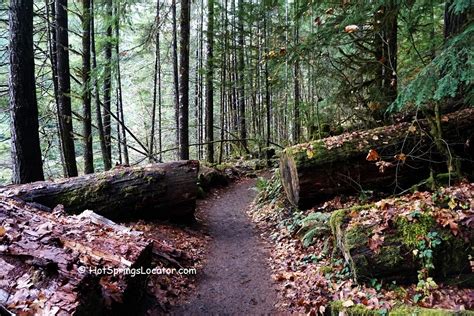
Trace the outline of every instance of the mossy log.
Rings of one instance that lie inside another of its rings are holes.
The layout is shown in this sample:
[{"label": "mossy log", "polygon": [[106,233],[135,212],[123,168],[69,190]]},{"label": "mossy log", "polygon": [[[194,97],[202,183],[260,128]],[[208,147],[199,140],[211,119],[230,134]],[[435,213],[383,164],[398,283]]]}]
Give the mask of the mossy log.
[{"label": "mossy log", "polygon": [[[0,198],[0,307],[11,312],[26,315],[99,315],[121,313],[130,306],[135,306],[146,288],[146,275],[133,275],[125,273],[126,269],[148,269],[151,264],[153,243],[139,233],[114,223],[92,212],[84,212],[77,216],[65,216],[58,209],[52,213],[43,211],[28,203],[9,198]],[[113,276],[109,271],[117,271]]]},{"label": "mossy log", "polygon": [[421,211],[416,218],[409,220],[403,215],[397,215],[389,221],[388,226],[382,227],[383,220],[381,216],[376,220],[376,216],[382,211],[372,210],[364,216],[370,218],[375,216],[375,219],[352,223],[355,210],[349,209],[333,211],[329,222],[337,247],[342,254],[346,262],[350,266],[355,278],[360,281],[368,281],[373,278],[383,278],[387,280],[396,280],[402,282],[413,282],[417,280],[417,272],[423,268],[420,258],[416,254],[422,251],[419,247],[419,240],[431,233],[435,232],[440,241],[439,245],[432,249],[432,255],[434,268],[431,274],[437,279],[445,280],[450,276],[456,276],[471,273],[469,257],[473,255],[472,241],[474,237],[472,231],[466,232],[464,236],[453,234],[448,227],[441,227],[428,211]]},{"label": "mossy log", "polygon": [[67,212],[73,214],[89,209],[108,218],[116,220],[122,220],[134,218],[156,218],[188,220],[193,218],[197,193],[197,177],[199,166],[198,161],[179,161],[169,163],[155,164],[139,167],[118,168],[110,171],[55,181],[44,181],[21,185],[11,185],[0,189],[0,195],[8,197],[15,197],[27,202],[33,202],[53,209],[57,204],[62,204]]},{"label": "mossy log", "polygon": [[[430,126],[428,120],[420,120],[414,123],[406,122],[365,131],[348,133],[286,148],[281,156],[280,165],[283,185],[289,201],[297,207],[306,208],[313,206],[317,202],[334,195],[342,193],[376,189],[386,191],[390,191],[406,189],[418,182],[429,177],[431,169],[439,169],[441,173],[447,166],[445,157],[438,153],[429,134]],[[463,169],[472,172],[472,150],[466,149],[467,140],[471,139],[474,134],[474,109],[470,108],[447,115],[442,117],[443,138],[453,156],[465,157]],[[380,158],[378,165],[375,161],[367,161],[366,157],[370,150],[375,150]]]}]

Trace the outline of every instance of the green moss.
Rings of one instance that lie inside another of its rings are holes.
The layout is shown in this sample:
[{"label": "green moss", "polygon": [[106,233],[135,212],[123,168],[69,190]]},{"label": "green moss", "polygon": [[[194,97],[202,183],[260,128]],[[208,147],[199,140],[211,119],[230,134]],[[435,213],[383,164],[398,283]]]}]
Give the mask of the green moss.
[{"label": "green moss", "polygon": [[358,246],[362,245],[367,244],[368,241],[371,234],[371,229],[367,227],[360,225],[355,225],[346,231],[344,241],[346,247],[349,251],[355,247]]},{"label": "green moss", "polygon": [[323,274],[325,274],[333,272],[333,267],[329,266],[322,266],[319,271]]},{"label": "green moss", "polygon": [[418,242],[420,236],[425,236],[436,227],[436,222],[429,214],[425,213],[420,213],[419,217],[410,222],[406,217],[398,217],[395,221],[397,231],[401,238],[402,243],[410,249],[415,249]]},{"label": "green moss", "polygon": [[389,313],[390,316],[445,316],[449,315],[470,316],[474,315],[474,311],[453,311],[441,309],[430,309],[426,308],[406,306],[404,304],[403,306],[397,307],[391,310]]},{"label": "green moss", "polygon": [[347,209],[341,209],[333,212],[329,220],[329,223],[332,233],[336,236],[340,230],[345,218],[347,213]]},{"label": "green moss", "polygon": [[378,316],[382,314],[379,311],[375,310],[371,310],[367,309],[364,305],[360,304],[355,305],[350,307],[344,307],[342,301],[338,300],[339,301],[334,301],[330,303],[330,312],[332,316],[337,316],[341,313],[348,316]]}]

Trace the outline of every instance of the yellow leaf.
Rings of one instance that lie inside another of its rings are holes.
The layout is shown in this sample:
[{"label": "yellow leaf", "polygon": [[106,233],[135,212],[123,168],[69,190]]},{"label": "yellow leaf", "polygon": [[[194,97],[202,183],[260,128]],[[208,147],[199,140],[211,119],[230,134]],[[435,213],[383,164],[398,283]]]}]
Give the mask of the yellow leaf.
[{"label": "yellow leaf", "polygon": [[4,236],[6,232],[6,229],[2,226],[0,226],[0,237]]},{"label": "yellow leaf", "polygon": [[314,156],[314,151],[310,149],[307,149],[307,153],[306,151],[308,159],[312,159]]},{"label": "yellow leaf", "polygon": [[448,205],[450,209],[454,209],[457,205],[457,204],[453,198],[452,197],[448,203]]}]

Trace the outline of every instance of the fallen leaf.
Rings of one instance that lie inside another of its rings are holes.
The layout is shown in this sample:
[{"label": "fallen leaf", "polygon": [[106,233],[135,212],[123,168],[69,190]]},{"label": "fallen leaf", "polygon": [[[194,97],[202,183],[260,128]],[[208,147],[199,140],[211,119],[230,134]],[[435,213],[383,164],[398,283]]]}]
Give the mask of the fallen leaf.
[{"label": "fallen leaf", "polygon": [[367,161],[376,161],[380,159],[380,157],[376,150],[372,149],[370,149],[368,154],[366,158]]}]

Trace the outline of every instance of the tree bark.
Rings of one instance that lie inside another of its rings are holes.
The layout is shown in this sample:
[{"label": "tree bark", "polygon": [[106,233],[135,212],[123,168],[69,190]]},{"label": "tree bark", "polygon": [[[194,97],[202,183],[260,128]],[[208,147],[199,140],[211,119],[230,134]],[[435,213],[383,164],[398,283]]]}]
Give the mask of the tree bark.
[{"label": "tree bark", "polygon": [[[116,39],[115,51],[117,67],[117,92],[118,116],[125,127],[125,120],[123,107],[122,86],[121,78],[120,57],[120,5],[118,1],[116,4],[116,13],[115,20],[116,18],[115,31]],[[121,133],[121,141],[123,145],[122,149],[123,157],[123,161],[125,165],[129,166],[129,157],[127,144],[127,140],[125,128],[121,127],[123,128],[118,128],[118,133]]]},{"label": "tree bark", "polygon": [[238,65],[237,69],[238,73],[238,92],[239,114],[239,123],[240,137],[242,140],[242,146],[244,150],[247,150],[247,144],[246,140],[247,138],[246,109],[245,86],[245,77],[244,48],[245,44],[244,29],[244,19],[243,21],[245,7],[244,7],[243,0],[238,0]]},{"label": "tree bark", "polygon": [[105,52],[104,80],[103,88],[104,100],[104,109],[103,113],[104,133],[106,156],[107,161],[105,169],[109,170],[112,164],[111,124],[111,90],[112,86],[111,79],[112,48],[112,21],[113,16],[112,9],[112,0],[106,0],[106,36],[104,54]]},{"label": "tree bark", "polygon": [[190,0],[181,0],[180,25],[180,47],[179,82],[179,95],[180,99],[179,104],[179,137],[180,141],[179,148],[179,157],[181,160],[185,160],[189,159],[189,62],[190,28]]},{"label": "tree bark", "polygon": [[193,217],[197,190],[197,176],[199,165],[197,161],[179,161],[169,163],[149,165],[145,167],[118,168],[107,172],[94,174],[52,182],[38,182],[27,185],[8,186],[0,189],[0,195],[19,198],[27,202],[34,202],[52,208],[59,204],[63,205],[68,213],[79,213],[87,209],[91,209],[95,212],[108,218],[120,220],[134,218],[165,218],[189,220]]},{"label": "tree bark", "polygon": [[[95,107],[97,126],[99,137],[101,151],[103,164],[105,170],[111,169],[111,162],[108,158],[107,153],[107,148],[105,138],[101,107],[100,94],[99,89],[98,76],[96,73],[93,77],[93,86],[95,98]],[[91,44],[92,66],[93,70],[96,71],[97,69],[97,58],[95,40],[94,10],[94,0],[90,0],[91,4],[91,17],[90,21],[91,25],[90,29],[91,31]]]},{"label": "tree bark", "polygon": [[11,0],[9,14],[9,56],[10,60],[9,77],[11,128],[13,183],[25,183],[44,179],[39,134],[38,109],[36,95],[34,63],[33,44],[33,0]]},{"label": "tree bark", "polygon": [[83,85],[82,89],[83,113],[83,124],[84,168],[84,174],[94,173],[93,152],[92,125],[91,116],[92,118],[91,107],[91,79],[90,75],[91,71],[91,11],[90,0],[83,0],[82,29],[83,27],[82,42],[82,77]]},{"label": "tree bark", "polygon": [[[280,169],[284,188],[289,201],[296,206],[304,208],[313,206],[315,202],[336,194],[374,189],[381,191],[400,191],[420,181],[429,177],[431,168],[445,172],[446,166],[443,155],[437,151],[429,132],[430,126],[428,120],[419,120],[417,126],[407,122],[366,131],[349,133],[287,148],[282,154],[280,162]],[[454,155],[466,156],[464,144],[474,133],[474,109],[467,109],[447,115],[442,118],[442,126],[444,142],[449,145],[449,151]],[[379,158],[369,162],[366,158],[370,150],[375,150],[378,154],[388,165],[380,166],[384,164]],[[465,171],[472,172],[469,160],[473,158],[468,156],[465,162]]]},{"label": "tree bark", "polygon": [[207,141],[206,150],[206,160],[211,163],[215,162],[214,161],[214,134],[213,130],[214,126],[214,87],[213,83],[214,67],[214,59],[213,55],[214,47],[214,0],[208,0],[208,11],[207,46],[207,62],[206,85],[206,143]]},{"label": "tree bark", "polygon": [[56,21],[57,53],[58,90],[59,117],[59,125],[61,133],[62,145],[65,164],[68,177],[73,177],[78,175],[76,160],[74,140],[71,104],[70,72],[69,59],[69,49],[67,0],[56,0]]},{"label": "tree bark", "polygon": [[[174,90],[175,112],[175,117],[176,139],[176,147],[179,148],[180,140],[180,134],[179,113],[180,109],[179,102],[180,104],[179,97],[179,74],[178,69],[179,67],[177,41],[177,32],[178,34],[177,25],[176,0],[172,0],[171,8],[172,14],[172,26],[173,32],[172,30],[173,36],[172,48],[173,64],[173,78]],[[179,160],[179,150],[177,156]]]},{"label": "tree bark", "polygon": [[[156,15],[155,20],[157,24],[155,43],[155,58],[154,73],[153,96],[152,112],[151,127],[150,139],[149,152],[149,159],[150,163],[154,162],[156,161],[154,155],[153,155],[155,143],[155,133],[156,115],[157,101],[159,104],[159,114],[161,114],[161,82],[160,73],[161,68],[160,59],[160,2],[161,1],[157,0],[157,4]],[[161,147],[161,126],[158,130],[159,134],[159,146]],[[160,115],[159,119],[161,122],[161,115]],[[161,156],[161,148],[159,150]],[[161,157],[158,159],[161,160]],[[160,85],[160,87],[157,86]]]}]

